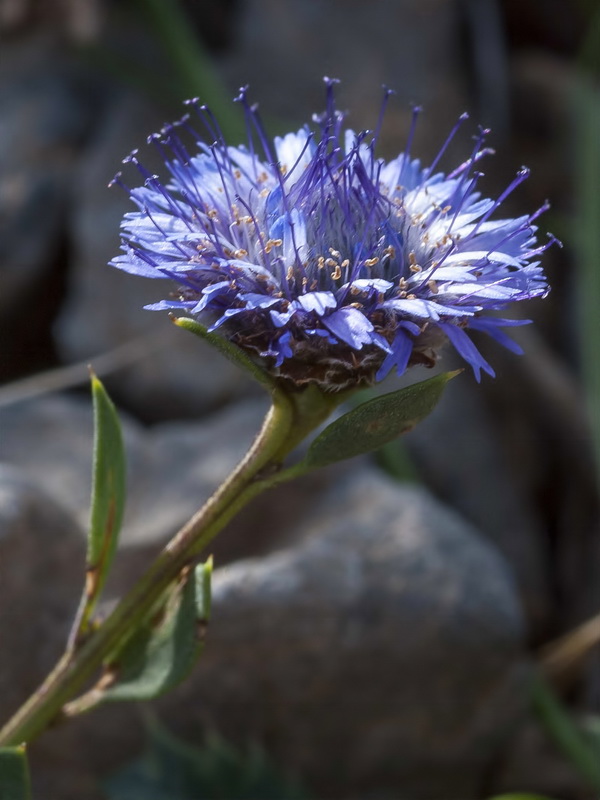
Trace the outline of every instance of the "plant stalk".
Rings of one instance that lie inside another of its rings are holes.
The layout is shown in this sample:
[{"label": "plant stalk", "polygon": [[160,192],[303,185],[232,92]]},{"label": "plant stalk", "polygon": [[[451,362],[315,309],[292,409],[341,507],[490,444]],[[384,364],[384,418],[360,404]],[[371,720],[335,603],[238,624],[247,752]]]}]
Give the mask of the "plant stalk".
[{"label": "plant stalk", "polygon": [[[298,418],[298,407],[287,397],[278,392],[273,395],[273,404],[266,417],[262,428],[248,452],[228,478],[197,513],[179,530],[146,572],[100,626],[76,648],[68,649],[42,684],[0,731],[0,746],[13,746],[30,742],[61,716],[63,706],[85,688],[103,664],[126,640],[151,611],[164,592],[185,566],[193,562],[231,518],[257,494],[277,482],[275,473],[272,480],[258,479],[264,467],[279,466],[284,455],[290,452],[296,440],[295,429],[307,427],[304,420]],[[323,406],[310,422],[310,427],[314,427],[328,415],[330,409]]]}]

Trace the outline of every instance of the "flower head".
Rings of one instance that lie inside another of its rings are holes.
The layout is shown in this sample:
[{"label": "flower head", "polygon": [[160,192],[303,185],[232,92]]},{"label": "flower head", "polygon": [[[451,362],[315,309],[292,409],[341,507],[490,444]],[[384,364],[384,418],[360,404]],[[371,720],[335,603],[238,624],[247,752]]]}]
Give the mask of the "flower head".
[{"label": "flower head", "polygon": [[[480,175],[475,166],[490,150],[483,146],[487,131],[481,130],[470,156],[449,175],[436,171],[437,163],[466,116],[461,117],[431,165],[424,167],[409,152],[417,114],[416,108],[406,150],[388,163],[374,156],[388,91],[375,132],[343,130],[344,115],[334,107],[334,81],[326,79],[327,101],[325,113],[314,117],[316,131],[309,127],[269,140],[243,88],[238,99],[244,108],[249,132],[248,146],[227,146],[210,111],[193,99],[188,105],[207,128],[213,144],[204,144],[192,128],[190,115],[149,138],[161,151],[171,176],[166,184],[147,172],[134,153],[125,160],[136,165],[144,177],[144,186],[128,190],[138,208],[123,219],[124,251],[111,265],[144,277],[167,279],[177,285],[174,294],[146,308],[177,310],[201,321],[243,349],[276,376],[297,386],[315,383],[328,392],[381,380],[394,368],[400,375],[412,364],[434,365],[441,345],[448,340],[473,369],[479,381],[481,370],[495,374],[469,337],[472,330],[484,331],[509,349],[521,351],[501,328],[526,322],[485,315],[516,301],[545,296],[548,288],[537,258],[554,240],[537,246],[535,220],[546,206],[526,217],[494,219],[501,203],[529,174],[523,168],[497,200],[482,198],[476,187]],[[178,133],[188,131],[196,140],[198,151],[190,155]]]}]

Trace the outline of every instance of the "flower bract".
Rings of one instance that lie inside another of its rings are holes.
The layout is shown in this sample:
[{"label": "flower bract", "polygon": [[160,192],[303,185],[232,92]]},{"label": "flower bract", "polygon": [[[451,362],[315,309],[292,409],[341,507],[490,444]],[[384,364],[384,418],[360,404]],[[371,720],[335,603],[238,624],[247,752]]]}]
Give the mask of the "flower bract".
[{"label": "flower bract", "polygon": [[[522,168],[498,199],[485,199],[478,190],[478,161],[491,151],[483,145],[488,131],[481,130],[467,159],[447,174],[437,170],[438,162],[466,116],[460,118],[431,165],[423,166],[410,152],[418,108],[415,112],[404,152],[388,162],[375,155],[387,93],[376,130],[357,133],[344,128],[345,115],[335,108],[334,81],[326,79],[326,110],[309,126],[272,140],[265,133],[256,107],[249,104],[245,88],[239,95],[248,126],[248,145],[228,146],[210,110],[195,100],[189,101],[189,114],[148,139],[161,151],[170,177],[165,181],[147,171],[134,151],[125,161],[133,163],[144,177],[143,186],[127,189],[137,208],[122,220],[123,252],[111,265],[140,276],[169,280],[173,291],[147,309],[166,309],[195,318],[244,350],[275,377],[297,388],[313,382],[329,392],[382,380],[392,369],[402,375],[412,364],[434,365],[443,344],[449,342],[480,378],[481,371],[495,374],[471,339],[471,331],[482,331],[517,353],[521,350],[502,329],[527,322],[495,314],[517,301],[543,296],[549,291],[538,257],[553,241],[537,244],[535,221],[546,205],[529,215],[503,219],[497,212],[505,197],[528,176]],[[199,118],[208,132],[208,145],[192,126]],[[195,145],[192,153],[184,142],[190,138]]]}]

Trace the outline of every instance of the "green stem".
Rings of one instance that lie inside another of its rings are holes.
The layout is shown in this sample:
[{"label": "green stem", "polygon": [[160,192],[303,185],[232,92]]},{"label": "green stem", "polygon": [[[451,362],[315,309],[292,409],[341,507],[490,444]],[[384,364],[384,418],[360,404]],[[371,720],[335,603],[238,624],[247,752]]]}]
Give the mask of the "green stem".
[{"label": "green stem", "polygon": [[[63,706],[85,687],[110,655],[127,639],[155,605],[157,601],[183,568],[195,560],[203,549],[225,525],[248,501],[275,481],[255,480],[262,469],[271,465],[278,465],[284,455],[290,452],[296,440],[295,429],[305,429],[298,404],[277,392],[261,430],[251,448],[227,480],[167,545],[147,571],[98,629],[76,649],[67,650],[54,669],[39,688],[0,732],[0,746],[16,745],[33,740],[59,717]],[[327,415],[329,409],[322,405],[320,413],[314,414],[311,423],[313,427]]]},{"label": "green stem", "polygon": [[563,707],[546,681],[538,674],[533,681],[533,705],[539,719],[547,732],[564,755],[580,774],[596,792],[600,792],[600,763],[596,754],[589,745],[581,731],[577,728]]}]

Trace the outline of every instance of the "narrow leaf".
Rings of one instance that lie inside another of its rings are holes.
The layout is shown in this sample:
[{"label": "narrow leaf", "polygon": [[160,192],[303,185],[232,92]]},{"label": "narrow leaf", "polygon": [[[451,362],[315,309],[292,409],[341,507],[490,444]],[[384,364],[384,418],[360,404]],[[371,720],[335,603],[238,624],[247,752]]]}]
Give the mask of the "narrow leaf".
[{"label": "narrow leaf", "polygon": [[109,674],[114,676],[112,684],[102,690],[101,701],[112,701],[147,700],[161,695],[181,682],[193,668],[203,649],[205,632],[210,613],[210,586],[213,560],[209,559],[205,564],[201,564],[182,575],[178,583],[169,590],[159,611],[132,636],[108,666]]},{"label": "narrow leaf", "polygon": [[275,388],[275,383],[269,374],[258,366],[243,350],[220,335],[210,332],[200,323],[190,318],[182,317],[171,317],[174,324],[195,334],[214,347],[233,363],[247,372],[257,381],[271,391]]},{"label": "narrow leaf", "polygon": [[31,788],[25,746],[0,748],[0,800],[31,800]]},{"label": "narrow leaf", "polygon": [[121,428],[115,408],[99,379],[93,375],[92,380],[92,389],[94,404],[94,423],[95,431],[92,500],[88,546],[88,569],[97,571],[98,593],[105,580],[117,546],[125,503],[125,460]]},{"label": "narrow leaf", "polygon": [[379,448],[410,430],[433,410],[439,400],[448,381],[461,372],[455,371],[442,374],[392,393],[379,396],[360,405],[336,420],[323,431],[311,444],[304,462],[308,468],[319,467],[362,454]]},{"label": "narrow leaf", "polygon": [[505,794],[488,799],[490,800],[552,800],[552,799],[542,795],[536,794],[517,792],[518,793],[513,793]]},{"label": "narrow leaf", "polygon": [[73,645],[87,629],[91,617],[109,572],[118,542],[125,502],[125,457],[121,429],[116,409],[99,379],[92,373],[91,383],[94,411],[94,442],[91,505],[86,564],[86,585],[76,620],[69,642]]},{"label": "narrow leaf", "polygon": [[566,759],[579,773],[596,793],[600,793],[600,761],[596,747],[589,741],[585,734],[573,720],[543,676],[538,674],[533,677],[532,688],[532,696],[533,706],[539,720],[547,733]]}]

